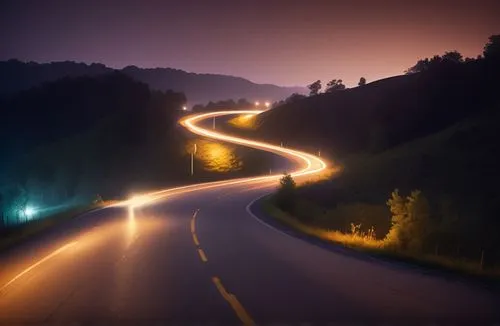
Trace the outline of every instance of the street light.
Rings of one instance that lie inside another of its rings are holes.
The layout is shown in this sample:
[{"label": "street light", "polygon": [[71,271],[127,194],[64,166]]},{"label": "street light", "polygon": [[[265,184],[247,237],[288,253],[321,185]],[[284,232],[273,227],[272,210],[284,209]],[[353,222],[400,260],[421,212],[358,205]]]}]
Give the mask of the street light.
[{"label": "street light", "polygon": [[267,101],[265,103],[266,108],[269,108],[270,107],[270,103],[271,102]]},{"label": "street light", "polygon": [[194,148],[192,152],[191,153],[191,176],[194,175],[194,155],[195,155],[197,150],[197,146],[195,142],[194,147]]},{"label": "street light", "polygon": [[187,107],[185,106],[183,106],[182,109],[183,111],[187,111]]},{"label": "street light", "polygon": [[25,215],[27,219],[30,219],[35,215],[36,211],[33,207],[28,206],[26,207],[25,207],[24,211],[24,215]]},{"label": "street light", "polygon": [[257,102],[256,100],[255,105],[257,108],[260,104],[260,102],[258,101]]}]

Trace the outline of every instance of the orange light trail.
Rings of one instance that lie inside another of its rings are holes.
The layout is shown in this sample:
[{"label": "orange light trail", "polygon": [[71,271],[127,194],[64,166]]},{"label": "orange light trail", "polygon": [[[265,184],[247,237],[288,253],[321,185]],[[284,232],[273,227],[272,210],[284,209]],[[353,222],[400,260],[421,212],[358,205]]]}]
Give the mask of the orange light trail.
[{"label": "orange light trail", "polygon": [[[222,111],[199,114],[187,117],[180,121],[181,125],[193,133],[202,136],[235,144],[254,148],[277,154],[287,158],[301,163],[301,167],[298,170],[290,172],[293,177],[297,177],[309,175],[319,174],[327,168],[327,164],[325,160],[314,155],[300,151],[282,147],[259,141],[232,136],[215,131],[203,128],[196,124],[206,119],[228,115],[255,115],[264,112],[259,110],[235,110],[233,111]],[[270,175],[204,183],[190,185],[166,189],[158,191],[140,195],[113,205],[111,206],[131,206],[135,207],[144,205],[163,198],[169,195],[179,194],[232,185],[248,183],[251,184],[277,180],[283,175],[279,174]]]}]

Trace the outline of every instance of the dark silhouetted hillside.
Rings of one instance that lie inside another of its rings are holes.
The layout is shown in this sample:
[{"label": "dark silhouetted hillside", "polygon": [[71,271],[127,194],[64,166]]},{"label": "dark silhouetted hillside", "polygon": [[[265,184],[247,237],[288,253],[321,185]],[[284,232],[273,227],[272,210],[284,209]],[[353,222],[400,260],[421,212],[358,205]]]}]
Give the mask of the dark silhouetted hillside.
[{"label": "dark silhouetted hillside", "polygon": [[[171,90],[185,93],[189,100],[189,104],[206,103],[212,100],[220,100],[246,98],[253,101],[254,99],[271,101],[280,100],[295,92],[305,92],[302,88],[283,87],[267,84],[257,84],[243,78],[225,75],[189,73],[181,70],[168,68],[159,68],[149,69],[130,66],[119,71],[149,85],[151,89],[164,91]],[[15,92],[65,77],[85,76],[94,76],[110,72],[114,70],[101,64],[94,64],[88,65],[83,63],[67,62],[58,62],[43,64],[31,62],[26,63],[15,60],[0,62],[0,74],[2,78],[0,82],[0,94]]]},{"label": "dark silhouetted hillside", "polygon": [[496,78],[490,66],[480,60],[462,64],[405,76],[400,76],[377,81],[364,86],[337,92],[317,95],[277,107],[259,116],[259,134],[274,141],[307,148],[311,150],[321,148],[336,157],[361,151],[377,152],[425,135],[436,132],[461,120],[476,114],[498,102],[498,89],[500,89],[500,79]]},{"label": "dark silhouetted hillside", "polygon": [[73,198],[89,196],[98,192],[104,195],[118,195],[130,186],[154,182],[179,181],[180,172],[180,161],[184,157],[183,142],[179,140],[180,134],[176,126],[185,97],[182,93],[150,91],[147,85],[136,81],[121,73],[113,72],[107,76],[67,78],[25,91],[2,102],[0,108],[1,117],[0,124],[1,141],[0,152],[2,159],[1,170],[7,173],[0,185],[23,189],[29,194],[43,193],[46,202],[52,204]]},{"label": "dark silhouetted hillside", "polygon": [[458,265],[465,262],[476,269],[494,269],[500,265],[499,219],[500,187],[500,154],[500,98],[497,93],[500,88],[500,56],[488,56],[485,50],[485,58],[451,61],[437,55],[431,60],[421,60],[409,75],[389,78],[351,89],[313,96],[283,104],[259,116],[257,132],[259,136],[287,146],[298,146],[315,152],[320,148],[323,155],[342,162],[343,170],[332,179],[300,188],[294,196],[294,204],[283,208],[304,223],[329,230],[336,230],[353,235],[356,227],[366,233],[373,230],[387,250],[396,250],[430,260],[438,258],[450,259]]}]

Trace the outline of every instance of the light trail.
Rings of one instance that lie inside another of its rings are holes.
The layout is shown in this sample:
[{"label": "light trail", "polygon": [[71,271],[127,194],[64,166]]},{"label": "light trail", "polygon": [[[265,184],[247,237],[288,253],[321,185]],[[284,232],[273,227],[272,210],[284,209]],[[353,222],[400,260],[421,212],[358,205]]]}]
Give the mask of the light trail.
[{"label": "light trail", "polygon": [[[264,142],[233,136],[200,127],[198,123],[204,120],[211,118],[228,115],[255,115],[264,111],[259,110],[236,110],[232,111],[222,111],[199,114],[183,118],[179,123],[193,133],[205,137],[244,146],[258,149],[277,154],[300,163],[302,167],[290,173],[293,177],[298,177],[310,175],[319,174],[327,168],[327,164],[324,159],[308,153],[296,150],[281,147]],[[135,207],[149,204],[170,195],[174,195],[214,188],[240,184],[248,184],[261,183],[278,180],[282,177],[282,174],[269,175],[212,182],[195,184],[171,188],[140,195],[110,206],[131,206]]]},{"label": "light trail", "polygon": [[37,267],[45,262],[58,255],[77,244],[77,240],[72,242],[67,244],[54,251],[50,254],[39,260],[23,270],[14,277],[8,282],[1,287],[0,288],[0,294],[8,287],[17,280]]}]

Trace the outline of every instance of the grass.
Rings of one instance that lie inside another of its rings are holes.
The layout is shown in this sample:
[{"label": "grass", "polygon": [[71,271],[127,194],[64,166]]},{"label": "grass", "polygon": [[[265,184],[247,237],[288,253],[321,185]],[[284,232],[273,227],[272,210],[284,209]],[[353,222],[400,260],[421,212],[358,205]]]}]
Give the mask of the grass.
[{"label": "grass", "polygon": [[71,219],[86,212],[99,207],[102,207],[102,204],[94,204],[90,205],[82,205],[74,207],[39,220],[34,220],[28,223],[15,226],[4,229],[0,229],[0,251],[6,250],[48,230],[63,222]]},{"label": "grass", "polygon": [[345,233],[335,230],[329,230],[315,226],[303,223],[296,218],[278,208],[273,202],[272,197],[264,200],[261,205],[264,212],[282,224],[302,233],[329,243],[340,245],[358,251],[384,259],[399,262],[407,263],[415,266],[437,271],[448,272],[465,276],[479,277],[481,280],[498,282],[500,279],[500,268],[485,270],[481,270],[478,262],[428,254],[421,254],[399,250],[391,246],[382,239],[376,239],[358,234]]},{"label": "grass", "polygon": [[229,120],[228,123],[231,126],[235,127],[239,129],[250,130],[256,130],[257,126],[256,121],[257,121],[256,117],[258,116],[254,115],[249,115],[245,114],[243,115],[239,115],[236,117]]}]

